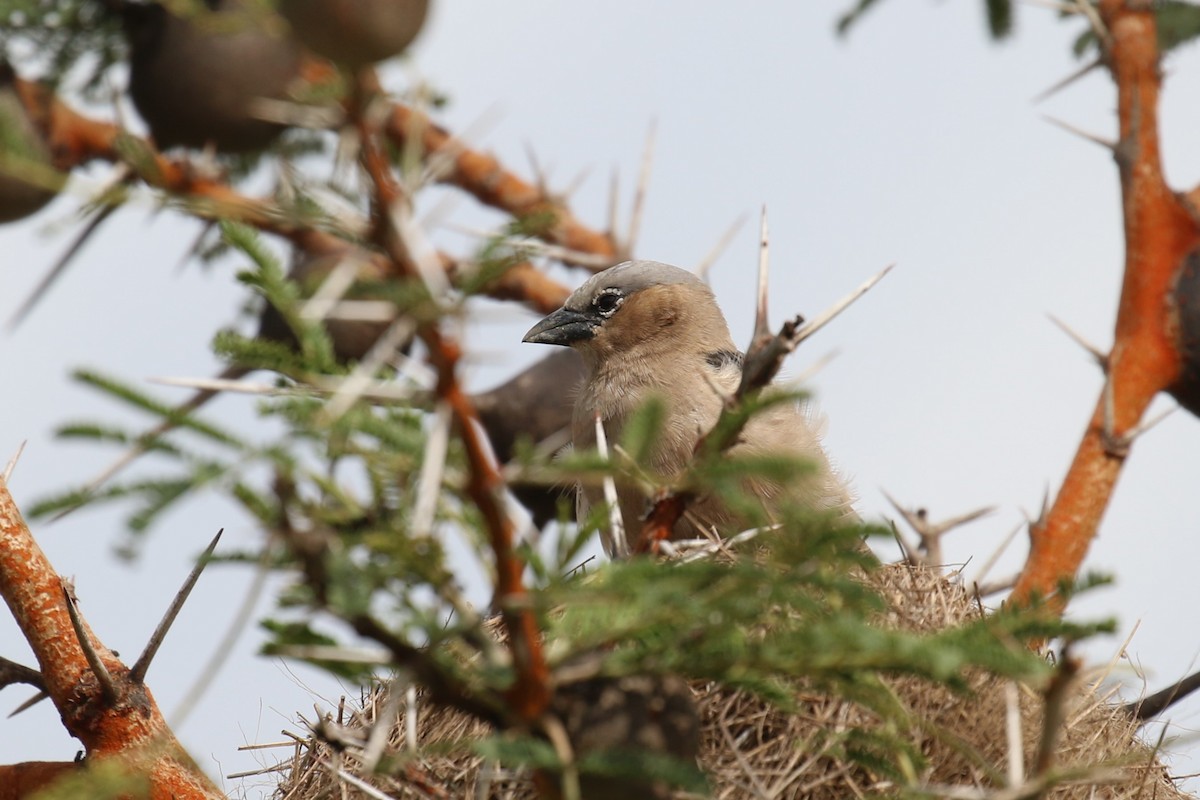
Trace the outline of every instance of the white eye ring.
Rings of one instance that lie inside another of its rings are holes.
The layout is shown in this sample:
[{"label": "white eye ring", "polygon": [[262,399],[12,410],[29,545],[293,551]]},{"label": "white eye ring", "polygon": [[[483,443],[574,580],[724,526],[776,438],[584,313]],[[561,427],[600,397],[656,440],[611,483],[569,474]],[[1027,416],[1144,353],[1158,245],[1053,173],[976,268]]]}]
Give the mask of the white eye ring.
[{"label": "white eye ring", "polygon": [[592,305],[601,316],[608,317],[615,313],[623,302],[624,296],[617,290],[609,289],[601,292],[594,299]]}]

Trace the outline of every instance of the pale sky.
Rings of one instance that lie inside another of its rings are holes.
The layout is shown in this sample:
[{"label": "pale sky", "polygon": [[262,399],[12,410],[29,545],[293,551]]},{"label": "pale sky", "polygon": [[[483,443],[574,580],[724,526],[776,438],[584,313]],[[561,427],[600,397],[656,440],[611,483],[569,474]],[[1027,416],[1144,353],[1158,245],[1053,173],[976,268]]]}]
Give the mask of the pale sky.
[{"label": "pale sky", "polygon": [[[863,515],[874,518],[889,511],[880,489],[939,518],[994,504],[997,513],[954,534],[946,544],[951,561],[980,563],[1062,478],[1101,386],[1089,357],[1047,321],[1052,313],[1104,348],[1110,342],[1123,258],[1117,173],[1107,152],[1042,120],[1045,113],[1101,135],[1114,136],[1115,92],[1106,75],[1097,72],[1039,107],[1030,98],[1075,68],[1068,46],[1079,28],[1036,6],[1019,6],[1017,36],[1001,47],[986,41],[981,3],[885,2],[844,41],[834,37],[833,22],[850,1],[687,4],[593,3],[515,2],[441,3],[409,63],[386,71],[392,88],[422,76],[451,97],[441,121],[528,176],[527,147],[560,188],[590,170],[571,205],[592,227],[605,227],[609,172],[620,170],[626,215],[646,131],[656,121],[658,146],[637,255],[689,267],[700,261],[737,217],[751,218],[713,270],[713,285],[740,343],[750,336],[757,211],[765,203],[771,219],[773,321],[797,312],[811,317],[886,264],[898,265],[879,286],[796,354],[787,367],[794,375],[832,351],[838,354],[809,384],[828,419],[827,449],[858,490]],[[115,457],[115,451],[53,440],[55,426],[77,419],[135,422],[128,412],[69,381],[69,370],[84,366],[125,378],[213,375],[219,368],[206,347],[214,331],[233,321],[246,295],[233,278],[238,262],[177,266],[198,225],[147,205],[119,213],[22,327],[0,338],[0,371],[9,387],[0,403],[0,460],[29,440],[10,487],[21,505],[85,480]],[[1090,660],[1104,664],[1140,622],[1128,652],[1155,690],[1195,668],[1200,642],[1189,611],[1200,603],[1196,511],[1190,497],[1200,483],[1200,424],[1179,412],[1138,442],[1085,567],[1114,575],[1116,584],[1081,599],[1071,610],[1077,618],[1116,615],[1121,633],[1088,647]],[[207,497],[187,503],[159,523],[135,564],[119,562],[112,551],[122,537],[121,508],[82,512],[33,530],[60,572],[75,579],[84,612],[98,635],[132,662],[196,555],[218,527],[227,528],[226,550],[252,547],[258,532],[236,509]],[[240,641],[194,715],[176,732],[213,777],[253,768],[268,755],[236,753],[239,744],[274,741],[314,704],[334,705],[341,689],[312,670],[253,655],[260,640],[253,628]],[[247,568],[217,566],[206,573],[147,678],[169,719],[196,680],[251,583]],[[75,192],[24,224],[0,227],[0,317],[7,318],[68,241],[72,211],[105,170],[95,168]],[[1167,178],[1181,191],[1199,181],[1200,58],[1194,48],[1170,57],[1162,117]],[[490,305],[471,335],[480,363],[469,378],[479,387],[493,383],[546,352],[518,341],[535,317],[519,309]],[[0,724],[6,761],[72,758],[76,750],[48,703]],[[1172,711],[1178,771],[1196,772],[1198,700]],[[253,431],[253,401],[230,397],[209,406],[212,418]],[[0,655],[30,664],[33,660],[9,618],[0,619]],[[449,219],[475,229],[500,221],[462,197]],[[992,577],[1014,572],[1024,560],[1027,537],[1021,532]],[[447,249],[466,254],[471,245],[461,234],[441,228],[432,234]],[[268,782],[224,781],[230,793],[269,794]],[[28,697],[16,687],[0,696],[3,713]],[[185,393],[159,387],[159,396],[181,400]],[[1117,668],[1139,686],[1128,661]]]}]

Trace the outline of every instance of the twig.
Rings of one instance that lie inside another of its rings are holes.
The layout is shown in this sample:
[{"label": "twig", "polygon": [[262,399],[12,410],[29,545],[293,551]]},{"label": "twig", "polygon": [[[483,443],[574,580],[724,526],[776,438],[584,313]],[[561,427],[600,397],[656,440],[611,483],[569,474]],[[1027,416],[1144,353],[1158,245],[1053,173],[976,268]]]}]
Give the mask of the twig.
[{"label": "twig", "polygon": [[385,700],[382,713],[376,714],[361,756],[363,773],[370,774],[375,772],[384,754],[392,728],[398,716],[402,693],[398,691],[398,680],[394,679],[387,683]]},{"label": "twig", "polygon": [[[857,287],[811,322],[805,323],[800,316],[785,323],[775,336],[763,339],[756,319],[755,342],[765,342],[758,347],[752,346],[746,356],[742,379],[738,392],[739,399],[750,391],[767,385],[777,374],[783,360],[805,340],[817,332],[868,291],[891,270],[894,265],[889,265]],[[760,296],[759,307],[765,308],[765,302]]]},{"label": "twig", "polygon": [[[525,603],[527,592],[523,582],[524,563],[515,550],[515,528],[505,506],[503,477],[493,459],[474,408],[458,380],[456,370],[463,353],[457,343],[442,333],[436,322],[418,325],[417,333],[428,350],[438,377],[435,392],[452,410],[468,462],[467,494],[478,508],[485,523],[495,560],[496,576],[496,603],[501,611],[516,676],[508,695],[515,714],[527,723],[538,720],[549,703],[549,675],[533,610]],[[413,275],[417,268],[411,263],[402,232],[393,228],[394,217],[386,211],[401,201],[401,194],[369,124],[362,118],[355,119],[362,141],[361,161],[372,186],[379,242],[400,273]],[[433,680],[443,694],[464,696],[462,687],[450,687],[437,667],[418,659],[424,671],[417,676],[426,682]],[[364,617],[355,620],[378,636],[386,633],[374,620]],[[388,641],[376,639],[392,649],[404,644],[388,634]],[[359,93],[369,92],[369,80],[360,80]],[[398,652],[413,649],[405,645]]]},{"label": "twig", "polygon": [[395,800],[394,797],[379,790],[357,777],[334,766],[327,758],[319,758],[318,762],[328,769],[341,781],[354,787],[368,796],[377,800]]},{"label": "twig", "polygon": [[418,477],[411,529],[413,538],[428,538],[431,534],[447,455],[452,413],[450,407],[444,402],[438,402],[433,417],[433,424],[425,444],[422,462]]},{"label": "twig", "polygon": [[24,683],[44,690],[44,682],[40,672],[4,658],[0,656],[0,689],[18,683]]},{"label": "twig", "polygon": [[[219,378],[155,377],[146,379],[150,383],[222,393],[276,396],[310,396],[314,394],[332,395],[337,392],[344,379],[339,377],[314,375],[304,377],[304,383],[285,386]],[[359,399],[382,403],[414,400],[414,391],[411,387],[390,382],[374,381],[359,393]]]},{"label": "twig", "polygon": [[1102,682],[1108,678],[1122,657],[1126,655],[1128,647],[1140,628],[1142,621],[1141,619],[1136,619],[1128,634],[1119,647],[1115,649],[1112,656],[1106,664],[1104,668],[1090,684],[1088,688],[1089,693],[1094,693],[1099,687]]},{"label": "twig", "polygon": [[993,512],[995,507],[985,507],[936,523],[931,522],[928,518],[925,509],[911,511],[903,507],[885,491],[880,490],[893,507],[919,536],[921,549],[924,553],[923,561],[932,566],[940,566],[944,565],[941,541],[943,536],[955,528],[961,526]]},{"label": "twig", "polygon": [[[604,550],[614,559],[626,559],[629,555],[629,546],[625,531],[625,526],[614,480],[611,474],[605,474],[602,483],[604,496],[609,518],[609,526],[600,530]],[[606,460],[610,459],[606,432],[599,412],[597,411],[594,419],[596,444],[599,455]]]},{"label": "twig", "polygon": [[1149,696],[1122,706],[1122,710],[1135,720],[1146,721],[1158,715],[1200,688],[1200,672],[1194,672],[1171,685]]},{"label": "twig", "polygon": [[1082,665],[1081,661],[1070,653],[1069,645],[1064,647],[1059,658],[1058,667],[1045,691],[1042,731],[1034,765],[1034,776],[1043,776],[1051,771],[1057,749],[1057,743],[1065,716],[1069,690]]},{"label": "twig", "polygon": [[552,219],[540,236],[570,250],[616,257],[616,247],[611,237],[586,227],[563,205],[506,169],[493,157],[471,149],[453,137],[418,111],[402,104],[394,104],[383,126],[383,132],[403,149],[410,136],[420,136],[421,151],[431,158],[443,152],[453,153],[439,179],[466,191],[482,203],[521,218],[545,214]]},{"label": "twig", "polygon": [[1016,683],[1008,680],[1005,684],[1005,724],[1007,747],[1007,775],[1009,787],[1021,786],[1025,779],[1025,774],[1022,731],[1019,698],[1019,689]]}]

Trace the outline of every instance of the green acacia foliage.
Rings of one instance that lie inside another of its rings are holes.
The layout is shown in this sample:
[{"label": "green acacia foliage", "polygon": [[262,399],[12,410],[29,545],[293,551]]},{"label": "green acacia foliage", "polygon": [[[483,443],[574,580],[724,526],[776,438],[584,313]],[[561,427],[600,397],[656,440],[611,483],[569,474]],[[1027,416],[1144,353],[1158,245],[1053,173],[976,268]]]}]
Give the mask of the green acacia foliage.
[{"label": "green acacia foliage", "polygon": [[[312,388],[316,376],[344,377],[352,367],[337,363],[326,331],[301,313],[302,294],[252,232],[226,225],[225,242],[249,263],[241,280],[279,310],[299,345],[291,346],[220,334],[216,349],[232,362],[274,370],[281,395],[257,401],[263,423],[254,437],[174,412],[168,406],[118,381],[81,372],[81,380],[119,402],[181,425],[173,434],[150,441],[156,463],[152,478],[130,478],[89,497],[73,491],[39,504],[34,513],[45,514],[82,502],[121,502],[131,506],[130,530],[141,536],[170,509],[201,491],[216,491],[238,503],[263,530],[261,551],[238,555],[289,577],[265,626],[268,653],[298,656],[345,679],[369,683],[398,669],[430,687],[435,697],[504,723],[513,670],[489,613],[473,611],[466,597],[488,598],[494,559],[484,521],[465,489],[469,469],[457,438],[427,385],[404,375],[378,375],[407,399],[385,403],[359,399],[338,415],[330,415],[328,395]],[[728,556],[671,562],[644,556],[617,563],[583,563],[602,511],[591,524],[552,528],[540,546],[522,545],[526,580],[551,670],[578,676],[673,675],[750,691],[783,709],[791,709],[798,683],[859,702],[876,713],[882,725],[846,743],[846,753],[903,781],[913,781],[922,758],[907,742],[915,724],[883,678],[909,674],[965,692],[968,672],[978,670],[1038,684],[1052,668],[1023,644],[1033,637],[1081,638],[1104,626],[1069,625],[1035,612],[1004,611],[940,632],[920,635],[880,625],[881,598],[864,578],[876,562],[860,543],[878,530],[787,507],[778,524]],[[511,468],[527,478],[563,484],[615,475],[638,479],[637,461],[657,436],[663,411],[651,404],[631,420],[612,460],[587,452],[556,459],[525,445]],[[734,459],[714,445],[706,448],[673,488],[717,492],[736,502],[747,477],[795,478],[809,465],[777,459]],[[554,751],[537,737],[508,735],[479,744],[487,753],[510,762],[554,766]],[[125,445],[140,438],[101,424],[75,423],[63,435]],[[427,295],[403,284],[391,296],[403,315],[433,319]],[[644,768],[682,785],[697,786],[694,767],[664,764],[650,755]],[[384,647],[375,665],[358,657],[362,634]],[[779,395],[745,404],[742,416],[794,398]],[[617,768],[598,754],[583,766],[605,775]],[[441,436],[446,462],[434,471],[428,463]],[[432,499],[431,513],[422,519],[417,509]],[[748,514],[758,506],[740,497]]]}]

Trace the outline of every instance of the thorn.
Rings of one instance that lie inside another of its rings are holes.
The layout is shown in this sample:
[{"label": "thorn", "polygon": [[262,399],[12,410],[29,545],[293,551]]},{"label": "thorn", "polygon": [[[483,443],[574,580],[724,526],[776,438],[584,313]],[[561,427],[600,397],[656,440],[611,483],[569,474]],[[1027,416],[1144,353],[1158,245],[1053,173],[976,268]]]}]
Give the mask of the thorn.
[{"label": "thorn", "polygon": [[695,271],[698,276],[707,283],[709,282],[709,274],[716,261],[727,248],[734,237],[745,223],[747,216],[743,214],[737,218],[718,240],[714,246],[697,266]]},{"label": "thorn", "polygon": [[1047,314],[1050,321],[1090,354],[1095,362],[1106,372],[1108,371],[1109,358],[1107,354],[1100,350],[1100,348],[1091,343],[1080,334],[1058,318],[1051,314]]},{"label": "thorn", "polygon": [[13,711],[9,713],[8,718],[10,719],[20,714],[42,701],[49,698],[49,694],[43,691],[36,694],[16,707]]},{"label": "thorn", "polygon": [[209,233],[216,228],[217,223],[214,221],[208,221],[202,227],[199,233],[192,241],[188,247],[181,256],[176,266],[174,271],[178,273],[182,272],[193,257],[198,255]]},{"label": "thorn", "polygon": [[1093,70],[1102,65],[1102,59],[1097,58],[1073,72],[1041,92],[1033,98],[1031,102],[1035,104],[1039,104],[1072,84],[1085,76]]},{"label": "thorn", "polygon": [[793,387],[803,392],[803,386],[811,380],[841,354],[837,349],[830,351],[805,368],[802,372],[784,381],[775,383],[784,388]]},{"label": "thorn", "polygon": [[753,340],[755,344],[770,338],[771,334],[768,318],[769,239],[769,233],[767,209],[764,204],[761,212],[760,231],[760,242],[758,266],[756,314]]},{"label": "thorn", "polygon": [[619,213],[619,172],[614,166],[610,178],[609,200],[608,207],[608,220],[607,229],[610,237],[616,239]]},{"label": "thorn", "polygon": [[417,480],[416,495],[410,531],[413,538],[429,538],[432,533],[447,455],[452,419],[452,409],[446,401],[439,401],[434,412],[434,420],[426,441],[423,458]]},{"label": "thorn", "polygon": [[[1015,525],[1001,541],[1000,546],[995,549],[979,569],[972,583],[979,587],[984,587],[984,580],[1000,558],[1012,543],[1027,523],[1022,522]],[[985,595],[980,590],[980,596]]]},{"label": "thorn", "polygon": [[1177,405],[1169,408],[1147,421],[1140,423],[1133,428],[1126,432],[1123,438],[1128,440],[1130,444],[1139,437],[1143,435],[1180,409]]},{"label": "thorn", "polygon": [[1106,417],[1105,428],[1101,434],[1102,442],[1107,454],[1116,458],[1123,458],[1127,457],[1135,440],[1159,424],[1178,410],[1179,406],[1173,406],[1147,421],[1142,422],[1129,429],[1123,434],[1117,435],[1112,432],[1108,422],[1109,405],[1110,401],[1106,397]]},{"label": "thorn", "polygon": [[104,699],[110,704],[118,698],[118,693],[112,677],[100,658],[86,632],[83,621],[78,612],[73,590],[67,582],[63,580],[62,587],[67,609],[77,640],[90,667],[99,682]]},{"label": "thorn", "polygon": [[1041,115],[1044,120],[1059,127],[1067,132],[1072,133],[1105,148],[1111,152],[1115,153],[1117,149],[1117,144],[1112,141],[1095,134],[1085,131],[1070,124],[1047,115]]},{"label": "thorn", "polygon": [[363,358],[353,369],[317,416],[318,424],[332,424],[351,408],[371,386],[379,369],[394,358],[416,330],[416,321],[410,317],[398,317],[379,338]]},{"label": "thorn", "polygon": [[526,140],[523,144],[526,157],[529,163],[535,186],[543,197],[549,197],[548,180],[548,175],[543,169],[531,144]]},{"label": "thorn", "polygon": [[46,294],[52,286],[62,275],[78,253],[103,222],[116,211],[119,206],[116,202],[106,204],[94,213],[65,251],[42,278],[9,319],[6,325],[7,332],[13,332]]},{"label": "thorn", "polygon": [[13,456],[9,460],[5,468],[2,476],[0,476],[0,482],[6,484],[10,482],[11,477],[27,443],[27,440],[22,440]]},{"label": "thorn", "polygon": [[638,182],[634,196],[630,219],[630,223],[627,237],[622,249],[626,258],[632,257],[641,226],[645,200],[652,170],[656,133],[656,123],[653,119],[649,126],[644,147]]},{"label": "thorn", "polygon": [[142,683],[151,662],[201,574],[209,562],[224,531],[223,527],[217,533],[201,556],[176,595],[155,630],[142,653],[132,668],[130,674],[130,679],[136,683]]},{"label": "thorn", "polygon": [[793,348],[817,332],[868,291],[893,269],[895,263],[889,265],[857,287],[827,310],[796,332]]},{"label": "thorn", "polygon": [[558,194],[563,201],[569,200],[583,185],[591,174],[591,167],[585,167],[579,171],[573,179],[567,183],[563,190]]},{"label": "thorn", "polygon": [[889,521],[889,525],[893,534],[895,540],[901,553],[902,560],[911,566],[917,566],[920,562],[913,552],[911,548],[894,523]]},{"label": "thorn", "polygon": [[[623,517],[619,504],[614,480],[611,474],[606,474],[602,482],[605,501],[608,507],[609,519],[609,529],[606,537],[605,530],[601,530],[602,544],[612,559],[626,559],[630,555]],[[602,458],[609,459],[609,449],[605,430],[599,412],[596,412],[594,418],[597,449]]]}]

